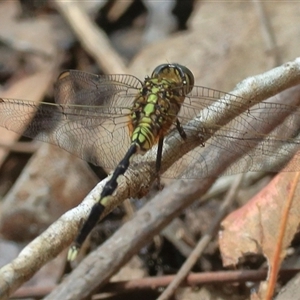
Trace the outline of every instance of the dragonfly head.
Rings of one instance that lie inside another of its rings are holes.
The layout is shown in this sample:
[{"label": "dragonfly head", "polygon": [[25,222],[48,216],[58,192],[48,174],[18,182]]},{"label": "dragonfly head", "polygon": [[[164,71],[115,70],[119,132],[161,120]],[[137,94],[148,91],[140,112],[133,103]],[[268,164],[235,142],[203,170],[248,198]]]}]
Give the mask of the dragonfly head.
[{"label": "dragonfly head", "polygon": [[192,91],[194,84],[194,76],[190,70],[186,67],[179,64],[174,63],[172,64],[162,64],[156,67],[153,72],[151,76],[153,78],[155,78],[167,80],[171,82],[175,82],[176,84],[181,85],[183,89],[184,95],[186,95]]}]

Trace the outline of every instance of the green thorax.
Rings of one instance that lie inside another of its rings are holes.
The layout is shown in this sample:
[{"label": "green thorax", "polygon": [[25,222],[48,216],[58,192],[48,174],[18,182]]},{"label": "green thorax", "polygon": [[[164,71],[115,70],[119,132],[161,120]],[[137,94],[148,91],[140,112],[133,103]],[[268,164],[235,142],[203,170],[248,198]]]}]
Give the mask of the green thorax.
[{"label": "green thorax", "polygon": [[133,103],[129,126],[131,131],[131,135],[132,143],[136,143],[139,147],[139,152],[143,153],[150,149],[156,142],[168,132],[176,120],[187,91],[187,78],[178,73],[177,68],[165,68],[157,73],[153,72],[152,76],[146,78],[142,87],[136,97]]}]

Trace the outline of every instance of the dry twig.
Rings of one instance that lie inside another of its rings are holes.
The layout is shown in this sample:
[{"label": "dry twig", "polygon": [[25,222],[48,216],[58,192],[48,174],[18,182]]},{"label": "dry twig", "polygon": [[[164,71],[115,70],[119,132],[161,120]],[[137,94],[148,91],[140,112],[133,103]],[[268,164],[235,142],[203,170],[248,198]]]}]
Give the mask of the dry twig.
[{"label": "dry twig", "polygon": [[[266,270],[239,270],[235,271],[223,271],[215,272],[195,273],[188,275],[184,282],[182,282],[181,286],[187,286],[194,287],[202,284],[223,283],[229,283],[238,282],[240,283],[249,281],[256,282],[266,279],[268,271]],[[166,286],[174,279],[175,275],[168,275],[170,276],[153,277],[149,277],[127,281],[110,282],[103,288],[99,290],[99,294],[104,293],[121,293],[139,291],[143,290],[147,291],[161,288]],[[40,298],[44,297],[53,290],[56,286],[50,286],[46,287],[22,287],[17,292],[12,295],[11,299],[30,298]],[[300,271],[299,269],[285,269],[280,271],[280,277],[283,279],[289,279]]]},{"label": "dry twig", "polygon": [[260,1],[254,0],[252,1],[256,9],[260,19],[262,32],[268,53],[271,54],[274,59],[274,64],[272,65],[276,66],[280,65],[282,62],[278,46],[277,46],[275,34],[273,29],[270,23],[269,18],[265,10],[262,2]]},{"label": "dry twig", "polygon": [[69,1],[55,0],[56,5],[61,14],[62,14],[78,38],[82,45],[85,50],[95,59],[98,64],[104,71],[106,73],[120,74],[127,73],[124,63],[120,57],[111,46],[109,41],[105,33],[100,30],[90,19],[83,9],[80,8],[80,2]]}]

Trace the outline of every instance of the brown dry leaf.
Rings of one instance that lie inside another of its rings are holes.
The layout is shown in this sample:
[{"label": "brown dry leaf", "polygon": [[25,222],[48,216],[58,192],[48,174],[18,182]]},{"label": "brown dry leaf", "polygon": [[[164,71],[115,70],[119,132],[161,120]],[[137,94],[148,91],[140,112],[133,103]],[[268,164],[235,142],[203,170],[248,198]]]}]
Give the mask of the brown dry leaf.
[{"label": "brown dry leaf", "polygon": [[[147,46],[137,54],[130,66],[131,73],[142,79],[146,74],[150,75],[154,67],[160,64],[177,62],[186,66],[191,69],[195,76],[195,84],[227,91],[232,90],[236,83],[247,77],[264,71],[274,66],[273,56],[268,53],[261,28],[261,24],[253,3],[244,1],[216,1],[218,2],[208,1],[199,3],[190,20],[190,30],[178,33],[165,40]],[[267,12],[275,33],[277,42],[283,62],[298,56],[299,40],[294,37],[299,35],[299,29],[296,25],[298,20],[300,5],[284,2],[272,3],[263,2],[263,5]]]},{"label": "brown dry leaf", "polygon": [[[222,223],[222,230],[219,236],[220,248],[224,266],[236,265],[242,256],[252,253],[256,254],[261,253],[270,261],[273,257],[276,244],[278,240],[278,233],[283,207],[289,195],[291,182],[296,174],[292,172],[285,172],[279,174],[258,194],[244,206],[230,214],[226,218]],[[284,250],[288,247],[298,228],[300,220],[300,185],[298,185],[295,192],[293,202],[290,210],[288,222],[285,232],[281,257],[283,259],[285,255]]]},{"label": "brown dry leaf", "polygon": [[[232,265],[236,265],[241,257],[248,254],[256,254],[261,253],[266,257],[269,265],[269,271],[274,271],[270,275],[274,278],[277,268],[285,257],[287,248],[290,244],[295,234],[298,230],[300,219],[300,186],[298,183],[293,191],[292,181],[297,177],[298,173],[289,172],[279,174],[272,180],[273,181],[243,207],[230,214],[222,223],[223,228],[219,236],[220,248],[224,266]],[[292,197],[291,205],[289,208],[287,222],[285,227],[282,226],[282,221],[285,215],[287,201]],[[259,295],[254,296],[263,299],[268,286],[263,282],[260,287]],[[280,232],[285,232],[282,241],[280,239]],[[277,251],[280,242],[282,242],[279,254]]]},{"label": "brown dry leaf", "polygon": [[61,215],[68,210],[79,204],[91,189],[95,186],[98,181],[96,177],[85,162],[78,158],[57,147],[45,143],[37,151],[25,168],[12,189],[7,194],[3,200],[3,204],[0,223],[0,232],[5,238],[17,241],[28,241],[35,237],[44,230]]}]

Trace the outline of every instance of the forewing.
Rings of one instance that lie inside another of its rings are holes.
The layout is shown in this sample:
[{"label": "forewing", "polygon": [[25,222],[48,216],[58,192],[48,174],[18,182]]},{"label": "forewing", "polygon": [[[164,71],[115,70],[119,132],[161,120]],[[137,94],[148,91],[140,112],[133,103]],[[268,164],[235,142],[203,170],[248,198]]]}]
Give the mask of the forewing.
[{"label": "forewing", "polygon": [[60,77],[55,87],[55,96],[56,104],[42,103],[38,106],[34,102],[10,99],[0,99],[0,126],[32,138],[36,138],[40,140],[54,144],[90,162],[111,169],[122,159],[131,142],[127,126],[131,104],[137,92],[140,82],[135,77],[128,75],[114,75],[100,76],[78,71],[65,71]]}]

